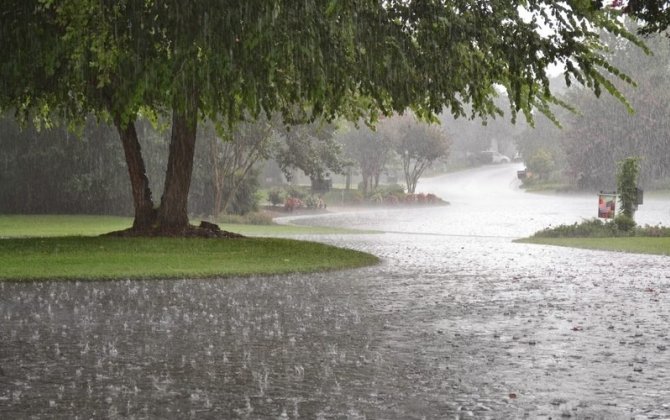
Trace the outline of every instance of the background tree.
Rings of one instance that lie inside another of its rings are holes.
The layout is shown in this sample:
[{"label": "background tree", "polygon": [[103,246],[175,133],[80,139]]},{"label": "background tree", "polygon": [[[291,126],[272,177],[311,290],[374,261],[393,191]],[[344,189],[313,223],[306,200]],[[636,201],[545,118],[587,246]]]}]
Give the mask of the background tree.
[{"label": "background tree", "polygon": [[112,127],[97,124],[92,118],[88,120],[78,134],[69,133],[64,128],[38,131],[31,123],[22,130],[12,116],[0,117],[0,213],[53,213],[70,214],[77,213],[127,215],[132,208],[132,201],[127,180],[121,146],[118,141],[118,135]]},{"label": "background tree", "polygon": [[[632,40],[608,9],[598,9],[590,2],[576,0],[527,2],[522,12],[516,2],[497,0],[484,5],[480,2],[340,2],[316,0],[297,2],[290,0],[222,2],[212,0],[145,2],[126,0],[116,2],[13,0],[0,12],[0,107],[17,109],[23,115],[29,112],[55,112],[69,122],[82,121],[90,112],[113,121],[122,140],[135,203],[134,233],[179,234],[189,229],[187,207],[199,119],[234,122],[247,114],[282,112],[286,119],[296,119],[295,108],[306,110],[306,119],[324,116],[328,121],[342,114],[351,119],[401,112],[410,107],[422,118],[428,118],[448,107],[454,115],[465,116],[464,104],[471,103],[471,115],[494,115],[503,112],[493,101],[498,85],[507,89],[512,119],[521,111],[529,119],[534,108],[551,115],[550,106],[557,102],[550,92],[546,69],[551,63],[564,63],[566,79],[580,82],[599,94],[603,88],[620,97],[606,75],[628,79],[604,60],[598,30],[602,28]],[[159,206],[155,210],[134,123],[141,109],[171,117],[171,135],[165,181]],[[539,31],[543,27],[553,28],[551,33]],[[361,106],[360,97],[369,99]]]},{"label": "background tree", "polygon": [[349,159],[357,163],[362,177],[362,187],[364,196],[378,187],[381,175],[384,170],[387,163],[393,150],[393,146],[389,138],[385,136],[378,130],[373,130],[360,120],[357,128],[352,124],[344,128],[337,137],[337,141],[343,143],[346,155]]},{"label": "background tree", "polygon": [[210,213],[216,217],[223,212],[227,212],[229,206],[240,190],[253,176],[254,169],[258,163],[271,157],[276,143],[271,123],[267,119],[261,118],[255,121],[237,123],[232,130],[223,128],[217,129],[211,122],[203,126],[201,130],[201,135],[208,146],[209,170],[214,190],[213,207]]},{"label": "background tree", "polygon": [[299,169],[313,181],[324,180],[329,173],[343,173],[342,147],[334,138],[335,125],[322,121],[317,121],[309,124],[303,124],[286,127],[278,128],[277,133],[281,139],[275,158],[287,179],[291,180],[295,169]]},{"label": "background tree", "polygon": [[436,160],[447,157],[451,143],[445,132],[438,126],[432,125],[419,121],[411,115],[403,115],[384,120],[379,129],[381,133],[392,141],[396,152],[401,159],[405,181],[408,193],[414,193],[419,178]]},{"label": "background tree", "polygon": [[529,171],[540,179],[543,180],[547,179],[551,173],[555,168],[556,164],[553,156],[549,150],[540,147],[528,160],[527,158],[526,164]]},{"label": "background tree", "polygon": [[[578,174],[568,173],[565,152],[561,145],[561,138],[569,128],[569,123],[573,116],[567,111],[558,112],[557,116],[563,126],[559,127],[553,122],[543,116],[538,116],[534,123],[534,127],[528,126],[523,127],[513,138],[520,156],[526,164],[528,169],[538,174],[543,174],[545,180],[557,182],[565,181],[564,177],[570,177],[570,183],[578,179]],[[540,171],[533,163],[534,157],[539,155],[548,155],[551,159],[551,166],[541,165]],[[531,181],[531,179],[524,180],[524,182]]]},{"label": "background tree", "polygon": [[564,100],[575,105],[579,113],[559,115],[564,127],[560,130],[552,127],[549,121],[538,117],[536,130],[528,130],[517,138],[519,149],[527,164],[541,147],[553,155],[557,164],[570,183],[581,189],[599,190],[616,188],[615,170],[617,163],[629,156],[636,155],[642,156],[640,171],[640,183],[647,187],[664,186],[670,178],[670,122],[664,117],[670,110],[670,74],[667,69],[670,64],[670,45],[662,35],[647,37],[647,43],[654,56],[647,56],[641,51],[624,44],[614,38],[607,38],[611,53],[610,61],[622,70],[636,73],[637,87],[621,85],[620,88],[635,109],[633,114],[611,98],[597,98],[587,89],[573,89],[565,94]]},{"label": "background tree", "polygon": [[617,176],[617,193],[619,197],[621,205],[621,213],[628,218],[633,219],[635,211],[637,208],[637,178],[639,174],[640,165],[640,161],[639,157],[628,157],[618,163]]},{"label": "background tree", "polygon": [[625,13],[638,19],[642,24],[638,31],[643,34],[650,34],[656,32],[661,32],[667,29],[670,24],[670,9],[667,0],[613,0],[610,7],[621,10]]}]

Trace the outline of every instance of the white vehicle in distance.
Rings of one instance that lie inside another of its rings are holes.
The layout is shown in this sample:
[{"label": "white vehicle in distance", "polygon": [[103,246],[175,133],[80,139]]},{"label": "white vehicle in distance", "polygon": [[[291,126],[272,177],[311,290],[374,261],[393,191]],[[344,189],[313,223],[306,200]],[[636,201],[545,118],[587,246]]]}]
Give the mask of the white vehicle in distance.
[{"label": "white vehicle in distance", "polygon": [[481,151],[480,154],[480,159],[482,163],[491,163],[495,164],[506,163],[510,163],[511,159],[507,156],[500,153],[496,151]]}]

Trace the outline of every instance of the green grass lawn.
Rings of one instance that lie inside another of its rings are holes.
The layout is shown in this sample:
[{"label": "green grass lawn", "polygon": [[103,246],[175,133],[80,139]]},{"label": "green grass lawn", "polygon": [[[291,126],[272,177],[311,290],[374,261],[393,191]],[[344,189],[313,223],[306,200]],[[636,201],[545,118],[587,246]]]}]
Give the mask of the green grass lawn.
[{"label": "green grass lawn", "polygon": [[670,255],[670,237],[621,237],[599,238],[553,238],[532,237],[515,241],[517,242],[561,246],[578,248],[637,253]]},{"label": "green grass lawn", "polygon": [[96,236],[104,233],[126,229],[132,225],[132,219],[128,218],[111,216],[63,215],[0,215],[0,238],[23,237],[83,236]]},{"label": "green grass lawn", "polygon": [[[366,253],[334,247],[317,243],[277,238],[212,239],[192,238],[133,238],[99,237],[101,233],[127,228],[132,221],[127,218],[96,216],[0,216],[0,280],[60,279],[196,278],[262,275],[320,271],[360,267],[377,263],[379,258]],[[250,235],[256,234],[277,235],[323,232],[336,233],[335,229],[325,230],[288,226],[268,226],[224,225],[223,229]]]},{"label": "green grass lawn", "polygon": [[[74,215],[0,215],[0,238],[34,237],[75,236],[96,236],[104,233],[126,229],[132,225],[132,219],[127,217]],[[287,225],[257,225],[235,224],[219,224],[221,229],[242,234],[246,236],[282,236],[301,235],[374,233],[371,231],[365,231],[349,229]]]}]

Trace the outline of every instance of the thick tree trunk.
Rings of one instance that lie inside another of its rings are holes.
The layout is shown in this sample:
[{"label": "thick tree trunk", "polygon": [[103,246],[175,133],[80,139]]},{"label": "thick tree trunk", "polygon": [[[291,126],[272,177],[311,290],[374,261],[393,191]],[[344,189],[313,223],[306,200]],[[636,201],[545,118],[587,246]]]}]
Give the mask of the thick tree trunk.
[{"label": "thick tree trunk", "polygon": [[140,145],[134,123],[131,122],[124,126],[121,121],[121,118],[117,116],[114,121],[122,143],[131,183],[134,206],[134,220],[132,229],[137,232],[144,232],[149,231],[156,221],[156,211],[153,206],[152,194],[149,185]]},{"label": "thick tree trunk", "polygon": [[197,125],[197,108],[193,102],[194,98],[190,98],[189,105],[183,110],[173,110],[171,141],[164,188],[158,213],[158,227],[161,232],[177,234],[186,231],[189,227],[187,210],[188,204],[188,197],[193,167]]}]

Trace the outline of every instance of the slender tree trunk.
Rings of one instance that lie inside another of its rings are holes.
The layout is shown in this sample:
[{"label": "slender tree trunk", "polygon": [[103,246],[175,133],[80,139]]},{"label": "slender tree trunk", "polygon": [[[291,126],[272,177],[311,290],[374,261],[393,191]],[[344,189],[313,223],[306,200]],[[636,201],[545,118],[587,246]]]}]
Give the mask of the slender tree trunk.
[{"label": "slender tree trunk", "polygon": [[174,233],[184,232],[189,226],[188,219],[188,195],[190,187],[193,165],[197,125],[197,98],[191,93],[191,97],[187,99],[188,103],[183,110],[177,108],[173,112],[171,141],[163,195],[161,199],[161,204],[158,210],[158,222],[160,231]]},{"label": "slender tree trunk", "polygon": [[411,184],[412,184],[410,169],[410,158],[406,156],[403,159],[403,169],[405,178],[405,182],[407,187],[407,192],[411,194],[412,193],[414,193],[414,191]]},{"label": "slender tree trunk", "polygon": [[152,196],[141,151],[141,148],[134,123],[131,122],[124,126],[121,121],[121,117],[115,116],[114,122],[120,137],[123,147],[131,184],[134,207],[134,215],[133,230],[137,232],[149,231],[156,221],[156,210],[154,209]]},{"label": "slender tree trunk", "polygon": [[212,135],[210,138],[210,160],[212,172],[212,181],[214,189],[214,201],[212,211],[212,215],[214,218],[218,217],[221,212],[223,197],[223,182],[219,165],[219,155],[221,151],[216,137]]},{"label": "slender tree trunk", "polygon": [[367,196],[368,190],[368,181],[369,177],[367,173],[363,171],[362,175],[363,193],[364,196]]}]

